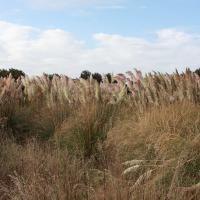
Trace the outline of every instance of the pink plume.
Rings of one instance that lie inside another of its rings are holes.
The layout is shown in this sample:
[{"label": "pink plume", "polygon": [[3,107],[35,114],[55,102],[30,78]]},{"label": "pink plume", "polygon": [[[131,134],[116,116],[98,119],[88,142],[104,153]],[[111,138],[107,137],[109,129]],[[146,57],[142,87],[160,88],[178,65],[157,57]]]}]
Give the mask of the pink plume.
[{"label": "pink plume", "polygon": [[129,88],[133,88],[133,86],[131,81],[128,77],[126,80],[127,80],[127,84]]}]

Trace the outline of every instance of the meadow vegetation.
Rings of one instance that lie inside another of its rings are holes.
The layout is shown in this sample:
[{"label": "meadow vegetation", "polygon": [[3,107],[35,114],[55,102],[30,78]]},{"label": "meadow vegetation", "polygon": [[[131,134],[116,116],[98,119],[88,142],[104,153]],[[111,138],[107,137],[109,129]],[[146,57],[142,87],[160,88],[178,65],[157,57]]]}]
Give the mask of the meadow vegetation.
[{"label": "meadow vegetation", "polygon": [[0,200],[54,200],[79,199],[94,200],[120,200],[130,199],[134,200],[145,199],[149,200],[162,199],[200,199],[200,76],[187,69],[185,73],[179,74],[177,70],[174,74],[148,73],[143,77],[141,72],[135,69],[135,74],[129,71],[124,74],[111,75],[110,80],[104,74],[100,83],[91,76],[86,80],[82,78],[74,80],[64,75],[54,75],[51,81],[45,74],[30,78],[26,75],[16,80],[10,75],[6,78],[0,77]]}]

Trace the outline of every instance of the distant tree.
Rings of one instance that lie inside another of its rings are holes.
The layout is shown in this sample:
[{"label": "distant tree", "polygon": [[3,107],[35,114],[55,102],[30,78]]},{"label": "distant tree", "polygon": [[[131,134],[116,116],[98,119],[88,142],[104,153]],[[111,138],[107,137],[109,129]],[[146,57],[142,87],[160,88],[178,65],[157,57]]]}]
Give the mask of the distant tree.
[{"label": "distant tree", "polygon": [[54,75],[58,76],[59,77],[61,76],[56,73],[52,74],[46,74],[45,72],[45,75],[49,78],[50,82],[52,80]]},{"label": "distant tree", "polygon": [[86,80],[90,77],[91,73],[92,72],[90,72],[86,70],[84,72],[83,70],[80,76],[80,78],[82,78]]},{"label": "distant tree", "polygon": [[16,80],[21,76],[25,76],[25,73],[23,71],[16,69],[10,68],[9,70],[3,69],[1,70],[0,68],[0,77],[5,77],[9,76],[10,72],[11,73],[13,78]]},{"label": "distant tree", "polygon": [[198,69],[196,69],[195,72],[197,74],[200,76],[200,68]]},{"label": "distant tree", "polygon": [[108,78],[110,84],[111,82],[111,73],[108,73],[104,75]]},{"label": "distant tree", "polygon": [[93,79],[97,80],[98,84],[99,83],[102,81],[102,77],[101,74],[97,73],[94,73],[93,75],[92,73]]},{"label": "distant tree", "polygon": [[5,69],[0,69],[0,77],[7,77],[9,74],[7,70]]},{"label": "distant tree", "polygon": [[[104,75],[107,76],[107,77],[109,81],[110,84],[111,82],[111,73],[108,73]],[[117,83],[117,80],[114,80],[114,83]]]},{"label": "distant tree", "polygon": [[[82,78],[86,80],[90,77],[91,73],[92,72],[90,72],[86,70],[84,71],[82,71],[80,78]],[[102,75],[98,73],[94,73],[92,74],[93,78],[93,79],[97,80],[97,81],[99,84],[102,80]],[[111,73],[108,73],[104,75],[108,78],[110,84],[111,82]],[[116,79],[114,82],[115,83],[117,83]]]},{"label": "distant tree", "polygon": [[23,71],[11,68],[10,70],[9,68],[9,75],[11,73],[13,77],[13,79],[14,77],[16,81],[18,79],[18,77],[23,76],[25,76],[25,73]]}]

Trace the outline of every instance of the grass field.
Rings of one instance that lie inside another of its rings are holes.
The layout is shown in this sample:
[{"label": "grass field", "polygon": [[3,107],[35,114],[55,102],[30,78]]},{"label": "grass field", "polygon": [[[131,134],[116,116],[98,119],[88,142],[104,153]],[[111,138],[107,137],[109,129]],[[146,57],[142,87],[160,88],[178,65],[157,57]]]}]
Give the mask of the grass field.
[{"label": "grass field", "polygon": [[[56,200],[74,199],[99,200],[123,200],[130,199],[134,200],[145,199],[149,200],[162,199],[170,200],[189,199],[200,199],[200,77],[187,69],[185,73],[180,74],[176,71],[172,74],[149,73],[144,78],[139,70],[135,70],[135,75],[131,72],[126,72],[128,79],[123,73],[113,77],[110,84],[107,77],[103,77],[103,82],[99,85],[91,76],[88,80],[80,79],[73,80],[65,76],[54,76],[51,82],[45,75],[29,79],[28,75],[15,81],[11,75],[7,78],[0,78],[0,200],[8,200]],[[22,92],[22,84],[25,88]]]}]

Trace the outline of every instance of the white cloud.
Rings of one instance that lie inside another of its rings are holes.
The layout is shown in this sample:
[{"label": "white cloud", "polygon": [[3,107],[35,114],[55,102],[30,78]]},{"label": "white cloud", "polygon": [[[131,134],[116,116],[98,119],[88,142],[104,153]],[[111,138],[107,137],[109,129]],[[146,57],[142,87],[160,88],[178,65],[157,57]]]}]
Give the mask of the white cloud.
[{"label": "white cloud", "polygon": [[[78,59],[83,48],[84,42],[76,41],[74,37],[70,33],[63,31],[59,29],[42,31],[41,30],[29,27],[16,25],[14,24],[4,22],[0,22],[0,47],[4,49],[4,55],[5,53],[4,59],[1,63],[0,68],[17,68],[21,69],[27,73],[31,75],[40,74],[44,71],[48,73],[52,73],[57,71],[59,73],[67,73],[68,71],[73,72],[75,68],[78,64]],[[31,34],[37,34],[35,38]]]},{"label": "white cloud", "polygon": [[114,72],[114,74],[119,73],[123,73],[130,70],[133,71],[133,68],[137,68],[143,72],[143,74],[152,70],[171,73],[177,68],[179,72],[185,71],[185,67],[190,67],[193,71],[200,67],[200,35],[193,35],[174,29],[166,29],[157,31],[158,39],[151,43],[144,39],[129,37],[124,37],[120,35],[112,35],[100,33],[92,36],[97,45],[96,48],[90,49],[89,50],[84,47],[84,41],[79,41],[68,32],[59,29],[53,30],[47,30],[43,31],[29,26],[22,26],[0,21],[0,68],[16,68],[21,70],[30,75],[41,75],[43,71],[50,74],[52,73],[65,74],[73,78],[78,77],[83,70],[88,70],[92,72],[105,73]]},{"label": "white cloud", "polygon": [[160,30],[156,32],[158,34],[158,38],[159,37],[157,41],[163,44],[168,45],[175,45],[175,46],[183,44],[191,41],[193,37],[194,36],[185,33],[181,31],[177,31],[176,29],[162,29],[164,30]]},{"label": "white cloud", "polygon": [[28,26],[22,26],[5,22],[6,21],[0,21],[0,40],[4,42],[9,42],[13,41],[26,40],[28,39],[30,34],[35,31],[39,31],[39,29]]},{"label": "white cloud", "polygon": [[107,5],[112,3],[116,3],[128,1],[126,0],[21,0],[19,1],[24,1],[29,3],[32,7],[36,8],[47,9],[61,9],[65,7],[81,7],[90,6],[103,5]]}]

